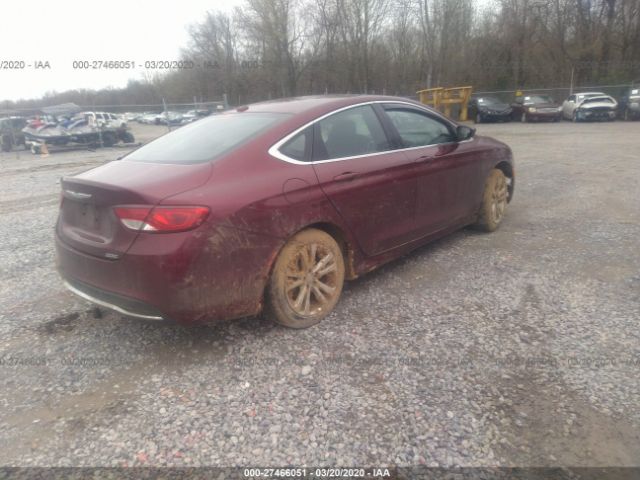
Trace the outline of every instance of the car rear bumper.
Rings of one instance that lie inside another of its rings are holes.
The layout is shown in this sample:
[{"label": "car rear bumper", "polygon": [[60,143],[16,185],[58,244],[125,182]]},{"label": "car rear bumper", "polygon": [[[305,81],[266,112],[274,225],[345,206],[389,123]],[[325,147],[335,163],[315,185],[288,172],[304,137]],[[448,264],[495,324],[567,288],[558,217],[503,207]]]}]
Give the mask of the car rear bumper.
[{"label": "car rear bumper", "polygon": [[73,293],[97,305],[110,309],[127,316],[149,320],[165,320],[163,314],[153,307],[138,300],[103,290],[63,276],[65,287]]},{"label": "car rear bumper", "polygon": [[169,319],[184,324],[206,323],[254,315],[261,311],[264,288],[272,261],[281,243],[277,239],[221,228],[209,235],[186,232],[160,236],[150,235],[138,238],[127,252],[117,260],[110,260],[86,254],[69,245],[56,233],[56,259],[58,271],[70,290],[89,301],[129,316],[151,320]]}]

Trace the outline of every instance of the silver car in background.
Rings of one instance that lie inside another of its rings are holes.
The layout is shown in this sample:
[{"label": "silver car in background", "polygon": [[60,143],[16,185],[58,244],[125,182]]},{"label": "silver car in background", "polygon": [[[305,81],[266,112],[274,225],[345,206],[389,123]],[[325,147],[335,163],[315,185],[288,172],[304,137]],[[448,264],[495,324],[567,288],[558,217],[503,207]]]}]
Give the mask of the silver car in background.
[{"label": "silver car in background", "polygon": [[601,92],[584,92],[570,95],[563,103],[562,108],[562,114],[563,118],[576,122],[580,121],[597,120],[605,120],[610,121],[615,120],[618,105],[616,100],[611,96]]}]

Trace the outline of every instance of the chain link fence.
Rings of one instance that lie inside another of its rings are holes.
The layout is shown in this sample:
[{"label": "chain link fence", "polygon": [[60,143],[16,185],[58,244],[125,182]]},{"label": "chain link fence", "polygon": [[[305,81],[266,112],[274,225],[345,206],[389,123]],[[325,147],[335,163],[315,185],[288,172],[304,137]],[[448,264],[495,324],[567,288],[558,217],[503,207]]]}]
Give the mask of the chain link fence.
[{"label": "chain link fence", "polygon": [[[618,99],[624,94],[627,89],[633,86],[632,84],[617,84],[613,85],[591,85],[571,87],[539,88],[529,88],[517,90],[525,94],[543,94],[549,96],[559,103],[563,102],[568,96],[574,93],[587,92],[601,92]],[[488,91],[473,91],[474,94],[488,95],[496,97],[508,103],[514,101],[516,90],[490,90]]]},{"label": "chain link fence", "polygon": [[[223,99],[199,102],[187,103],[162,103],[140,104],[95,105],[82,105],[68,104],[75,106],[78,111],[95,112],[107,112],[117,114],[132,113],[136,114],[147,113],[160,113],[166,111],[182,112],[183,113],[192,110],[206,110],[212,112],[227,109],[228,105],[226,98]],[[43,106],[39,107],[8,109],[0,109],[0,118],[12,116],[24,116],[26,117],[40,114],[44,111],[55,106]]]}]

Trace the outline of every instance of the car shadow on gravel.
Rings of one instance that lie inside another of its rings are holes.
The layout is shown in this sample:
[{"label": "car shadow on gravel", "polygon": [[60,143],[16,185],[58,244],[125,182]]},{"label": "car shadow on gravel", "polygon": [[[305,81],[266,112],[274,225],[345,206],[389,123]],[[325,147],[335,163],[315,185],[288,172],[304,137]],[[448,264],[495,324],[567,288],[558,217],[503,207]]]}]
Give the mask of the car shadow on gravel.
[{"label": "car shadow on gravel", "polygon": [[[201,362],[204,356],[213,361],[218,353],[225,352],[240,343],[252,343],[263,340],[281,342],[295,336],[302,343],[317,341],[323,334],[323,327],[338,330],[349,328],[349,322],[335,321],[341,307],[339,302],[337,311],[317,326],[304,330],[291,330],[278,325],[261,315],[232,320],[214,321],[200,325],[183,325],[170,321],[157,322],[123,316],[117,313],[95,307],[58,316],[40,325],[36,331],[45,337],[65,336],[70,343],[98,338],[102,339],[99,348],[109,351],[116,349],[123,352],[134,352],[139,356],[148,354],[162,364]],[[393,296],[392,279],[403,274],[409,264],[415,262],[419,264],[427,260],[429,256],[452,248],[470,236],[483,235],[476,230],[467,228],[456,232],[417,249],[376,269],[352,281],[346,283],[341,302],[347,303],[350,299],[364,295],[369,288],[381,288],[375,283],[381,281],[390,286],[381,292]]]},{"label": "car shadow on gravel", "polygon": [[426,260],[431,255],[452,248],[463,240],[473,236],[481,236],[487,234],[471,227],[468,227],[452,233],[444,237],[419,247],[414,250],[375,269],[355,279],[345,283],[345,289],[343,296],[352,294],[368,288],[374,282],[378,280],[383,280],[385,276],[390,276],[400,273],[410,262],[418,262]]}]

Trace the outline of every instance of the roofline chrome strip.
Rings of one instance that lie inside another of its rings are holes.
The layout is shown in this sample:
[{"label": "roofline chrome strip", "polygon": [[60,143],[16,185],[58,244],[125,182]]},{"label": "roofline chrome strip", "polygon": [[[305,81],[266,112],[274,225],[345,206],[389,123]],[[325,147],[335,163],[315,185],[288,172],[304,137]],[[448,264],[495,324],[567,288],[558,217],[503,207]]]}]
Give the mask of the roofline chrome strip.
[{"label": "roofline chrome strip", "polygon": [[[390,150],[379,152],[374,152],[366,154],[339,158],[306,162],[290,158],[279,151],[280,147],[296,135],[310,126],[332,115],[342,111],[361,106],[375,104],[399,104],[411,106],[422,110],[445,121],[449,125],[453,127],[455,123],[445,117],[438,112],[433,111],[415,103],[398,100],[380,100],[376,101],[369,101],[351,105],[334,110],[303,125],[277,142],[269,148],[268,153],[272,156],[280,160],[290,163],[300,165],[310,165],[341,161],[372,156],[382,155],[402,151],[442,146],[447,144],[440,144],[411,147]],[[456,143],[464,143],[472,140],[470,139]]]},{"label": "roofline chrome strip", "polygon": [[116,305],[100,300],[70,285],[67,281],[63,281],[66,288],[75,294],[91,302],[109,309],[116,311],[125,315],[148,320],[164,320],[164,318],[159,316],[146,315],[134,313]]}]

